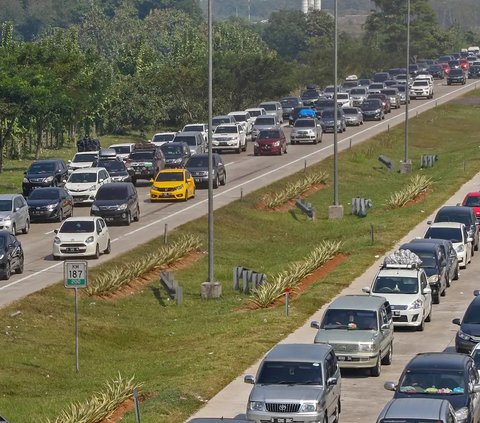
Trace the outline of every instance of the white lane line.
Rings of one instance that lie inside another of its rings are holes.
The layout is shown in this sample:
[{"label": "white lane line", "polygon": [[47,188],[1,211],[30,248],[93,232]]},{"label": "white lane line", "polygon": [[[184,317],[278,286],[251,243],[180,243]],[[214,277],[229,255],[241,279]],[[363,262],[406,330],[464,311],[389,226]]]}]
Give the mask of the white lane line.
[{"label": "white lane line", "polygon": [[48,235],[54,233],[54,230],[52,230],[43,234]]},{"label": "white lane line", "polygon": [[0,291],[17,284],[28,279],[32,277],[34,277],[47,271],[56,267],[64,265],[62,261],[61,263],[57,263],[50,266],[44,269],[38,271],[30,275],[24,277],[18,280],[12,282],[4,286],[0,287]]}]

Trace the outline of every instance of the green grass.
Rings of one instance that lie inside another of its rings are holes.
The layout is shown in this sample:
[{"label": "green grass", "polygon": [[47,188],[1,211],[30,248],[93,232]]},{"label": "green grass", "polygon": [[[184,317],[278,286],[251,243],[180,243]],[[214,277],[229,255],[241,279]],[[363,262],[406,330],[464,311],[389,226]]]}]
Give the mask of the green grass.
[{"label": "green grass", "polygon": [[[215,212],[215,271],[217,279],[223,282],[223,298],[204,302],[200,297],[200,284],[207,278],[207,256],[189,268],[176,272],[176,278],[184,288],[184,305],[177,306],[160,290],[158,282],[152,283],[136,294],[114,301],[86,298],[80,299],[80,374],[75,374],[75,365],[72,293],[57,284],[32,295],[0,311],[0,412],[13,423],[37,422],[41,418],[54,418],[70,401],[87,399],[118,373],[144,383],[143,393],[148,397],[141,407],[142,423],[182,422],[277,342],[303,323],[309,316],[365,270],[378,254],[383,254],[410,229],[443,202],[479,170],[480,162],[478,110],[473,107],[454,104],[439,107],[411,120],[410,155],[414,164],[414,170],[432,178],[433,184],[426,198],[412,207],[390,210],[384,206],[391,194],[405,186],[411,176],[387,172],[377,161],[378,155],[385,154],[398,163],[403,155],[403,127],[394,128],[370,141],[340,154],[340,199],[345,208],[345,218],[337,221],[327,220],[328,207],[333,197],[331,183],[308,199],[317,208],[317,220],[312,222],[297,212],[264,212],[254,208],[265,193],[280,189],[301,176],[293,175]],[[301,260],[323,240],[342,241],[342,250],[349,255],[348,259],[292,302],[289,317],[285,317],[283,307],[247,311],[244,307],[249,298],[232,290],[232,267],[243,265],[271,275],[286,268],[288,263]],[[356,195],[372,199],[373,207],[364,219],[350,215],[349,203]],[[200,218],[174,231],[171,238],[187,233],[200,236],[206,245],[206,218]],[[160,240],[155,240],[105,264],[105,268],[117,266],[159,245]],[[420,154],[438,154],[439,160],[431,169],[419,170]],[[308,170],[331,172],[333,160],[329,159]],[[375,244],[370,243],[370,224],[375,226]],[[131,412],[123,421],[133,423],[135,418]]]}]

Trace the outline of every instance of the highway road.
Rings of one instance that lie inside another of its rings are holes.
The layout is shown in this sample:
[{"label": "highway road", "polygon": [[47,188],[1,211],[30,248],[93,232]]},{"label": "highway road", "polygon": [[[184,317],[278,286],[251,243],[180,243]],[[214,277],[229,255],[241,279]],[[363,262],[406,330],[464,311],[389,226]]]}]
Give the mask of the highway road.
[{"label": "highway road", "polygon": [[[302,145],[288,146],[288,155],[272,157],[253,157],[253,143],[249,143],[246,154],[223,154],[227,169],[227,184],[215,191],[214,198],[215,210],[239,198],[242,192],[246,194],[302,169],[306,164],[310,165],[323,159],[333,153],[333,134],[324,134],[323,142],[317,145]],[[141,204],[141,220],[129,227],[121,226],[110,227],[112,242],[112,255],[102,256],[98,261],[90,260],[89,266],[93,266],[163,234],[165,224],[171,229],[206,214],[207,210],[207,190],[198,189],[196,198],[186,203],[150,203],[148,198],[149,184],[138,187]],[[0,308],[28,294],[39,290],[63,279],[63,263],[53,261],[51,252],[54,235],[53,230],[59,227],[59,223],[37,223],[32,225],[30,233],[26,235],[18,235],[25,252],[25,272],[21,275],[13,275],[9,281],[0,281]],[[368,122],[357,128],[348,128],[344,134],[339,134],[339,151],[348,148],[350,144],[355,145],[391,127],[403,122],[405,107],[387,115],[383,122]],[[451,100],[477,87],[477,81],[470,79],[465,86],[448,86],[443,82],[436,82],[434,100],[412,100],[410,107],[410,117]],[[74,215],[89,215],[89,207],[77,207]]]},{"label": "highway road", "polygon": [[[365,370],[342,370],[342,412],[339,419],[343,423],[374,423],[383,407],[392,398],[393,392],[383,389],[384,381],[398,382],[399,377],[406,364],[416,353],[434,351],[445,351],[454,352],[454,342],[458,326],[451,323],[453,318],[462,318],[467,306],[473,298],[473,290],[479,288],[478,277],[480,270],[480,254],[476,253],[469,267],[461,272],[459,280],[454,281],[439,305],[434,305],[431,322],[426,324],[425,332],[418,332],[405,329],[396,329],[394,335],[394,351],[392,365],[382,367],[382,372],[379,378],[370,377]],[[255,375],[260,362],[258,362],[238,377],[207,403],[193,418],[208,417],[219,417],[244,419],[248,396],[252,386],[243,382],[244,375],[249,374]],[[328,304],[319,310],[301,327],[284,339],[281,343],[313,343],[316,331],[309,326],[311,320],[320,320]],[[362,294],[362,287],[370,285],[382,261],[382,256],[362,275],[349,286],[338,295],[355,294]],[[467,192],[478,191],[480,184],[480,172],[446,202],[447,205],[454,205],[462,201]],[[434,212],[397,243],[397,247],[415,237],[422,237],[426,227],[427,220],[433,220]]]}]

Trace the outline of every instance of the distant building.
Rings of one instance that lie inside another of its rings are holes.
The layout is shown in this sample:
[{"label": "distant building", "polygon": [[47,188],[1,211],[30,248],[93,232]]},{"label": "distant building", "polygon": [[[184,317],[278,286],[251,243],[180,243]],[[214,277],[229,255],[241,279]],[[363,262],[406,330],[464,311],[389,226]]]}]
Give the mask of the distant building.
[{"label": "distant building", "polygon": [[313,10],[321,10],[321,0],[302,0],[302,11],[305,13],[307,13]]}]

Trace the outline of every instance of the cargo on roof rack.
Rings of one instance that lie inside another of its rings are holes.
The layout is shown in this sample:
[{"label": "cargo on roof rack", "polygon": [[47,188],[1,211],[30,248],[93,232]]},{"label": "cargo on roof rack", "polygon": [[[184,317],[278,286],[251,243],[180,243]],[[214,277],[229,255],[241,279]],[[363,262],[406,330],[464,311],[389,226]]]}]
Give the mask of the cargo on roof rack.
[{"label": "cargo on roof rack", "polygon": [[422,261],[416,254],[409,250],[398,250],[386,256],[381,266],[383,268],[412,269],[417,269],[421,267]]},{"label": "cargo on roof rack", "polygon": [[154,144],[149,142],[148,142],[136,144],[135,143],[134,150],[154,150],[158,149],[158,146]]}]

